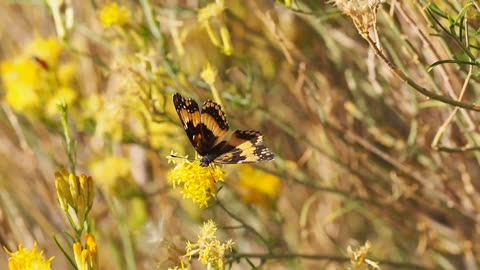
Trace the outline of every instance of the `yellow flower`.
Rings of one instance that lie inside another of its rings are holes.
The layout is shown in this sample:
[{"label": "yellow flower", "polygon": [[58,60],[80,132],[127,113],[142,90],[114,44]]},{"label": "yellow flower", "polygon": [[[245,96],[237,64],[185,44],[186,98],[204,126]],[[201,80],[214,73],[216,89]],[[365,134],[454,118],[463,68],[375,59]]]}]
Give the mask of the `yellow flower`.
[{"label": "yellow flower", "polygon": [[32,250],[24,249],[21,244],[18,247],[18,251],[15,252],[11,252],[4,247],[5,250],[8,254],[10,256],[8,264],[10,270],[51,270],[51,263],[54,257],[47,259],[43,257],[43,251],[37,251],[37,244],[35,241]]},{"label": "yellow flower", "polygon": [[369,269],[380,270],[378,263],[367,258],[367,256],[371,247],[371,244],[368,240],[364,245],[360,247],[355,250],[353,250],[351,246],[348,246],[347,251],[348,256],[350,259],[350,265],[353,267],[350,269]]},{"label": "yellow flower", "polygon": [[53,67],[57,65],[60,56],[63,49],[63,45],[57,39],[53,37],[46,38],[48,39],[38,38],[34,39],[29,45],[26,50],[26,54],[29,58],[33,56],[36,57],[42,61],[45,61],[49,67]]},{"label": "yellow flower", "polygon": [[203,23],[206,22],[213,17],[215,17],[223,13],[224,9],[225,9],[223,0],[217,0],[216,2],[212,3],[211,3],[200,9],[199,8],[198,15],[198,21]]},{"label": "yellow flower", "polygon": [[200,9],[199,10],[197,19],[205,28],[210,39],[214,45],[222,49],[222,52],[226,55],[230,55],[233,53],[233,49],[231,41],[230,34],[224,22],[219,22],[219,26],[220,38],[216,30],[215,32],[212,26],[212,22],[218,17],[223,14],[225,7],[224,0],[217,0],[213,3],[211,3]]},{"label": "yellow flower", "polygon": [[44,116],[52,116],[57,113],[56,108],[56,104],[59,99],[63,99],[70,106],[76,99],[76,92],[69,86],[75,74],[75,65],[71,62],[63,64],[59,64],[59,59],[64,46],[54,38],[37,38],[28,45],[23,54],[2,62],[0,68],[0,72],[5,88],[5,100],[15,111],[23,113],[33,118],[41,118]]},{"label": "yellow flower", "polygon": [[85,241],[86,243],[84,248],[80,242],[76,242],[73,244],[73,248],[75,260],[78,270],[93,270],[98,269],[98,256],[97,251],[96,240],[94,235],[90,233],[85,233]]},{"label": "yellow flower", "polygon": [[277,196],[281,185],[280,181],[277,177],[273,175],[254,168],[254,167],[247,165],[238,165],[240,177],[240,185],[243,195],[243,200],[247,202],[256,203],[263,203],[273,199]]},{"label": "yellow flower", "polygon": [[[61,206],[67,217],[72,223],[76,230],[82,229],[87,216],[93,205],[94,193],[93,179],[83,174],[79,176],[69,174],[67,170],[63,169],[55,173],[55,182],[58,198]],[[72,219],[70,209],[73,209],[77,219]],[[73,220],[77,220],[74,224]]]},{"label": "yellow flower", "polygon": [[58,68],[57,75],[58,79],[61,85],[66,85],[70,84],[73,79],[74,78],[77,71],[77,66],[72,62],[68,62],[66,63],[61,65],[60,64]]},{"label": "yellow flower", "polygon": [[25,58],[21,58],[3,62],[1,66],[1,73],[6,92],[5,100],[15,111],[35,113],[41,104],[41,98],[40,96],[43,91],[42,87],[39,83],[40,79],[39,74],[39,68],[33,63],[31,59]]},{"label": "yellow flower", "polygon": [[112,191],[119,189],[123,189],[123,191],[130,190],[134,187],[133,179],[131,179],[131,169],[129,160],[127,158],[115,156],[110,155],[96,160],[89,165],[92,175],[96,180],[99,186],[105,189]]},{"label": "yellow flower", "polygon": [[58,106],[59,102],[63,102],[65,104],[71,104],[76,100],[77,96],[77,94],[72,88],[64,86],[65,87],[59,87],[57,90],[47,102],[45,106],[45,111],[48,116],[52,117],[57,114],[58,114]]},{"label": "yellow flower", "polygon": [[[143,137],[147,138],[152,147],[157,148],[166,147],[166,141],[171,141],[172,136],[174,136],[175,132],[178,127],[179,126],[170,122],[160,122],[149,121],[145,124],[147,125],[144,132],[139,134],[142,138]],[[177,144],[173,142],[168,142],[168,147],[176,148],[171,145]],[[177,142],[178,146],[181,145]]]},{"label": "yellow flower", "polygon": [[183,158],[168,175],[168,182],[175,188],[179,187],[184,198],[189,198],[196,204],[203,208],[208,206],[208,203],[211,197],[211,193],[216,191],[215,183],[218,181],[224,181],[223,178],[224,173],[219,167],[213,164],[207,167],[200,166],[200,162],[198,160],[191,162]]},{"label": "yellow flower", "polygon": [[213,85],[216,79],[217,75],[217,71],[216,69],[212,67],[210,63],[207,63],[207,65],[205,69],[201,72],[200,76],[209,86]]},{"label": "yellow flower", "polygon": [[123,6],[119,6],[117,3],[113,2],[103,6],[99,14],[99,18],[101,23],[104,27],[109,27],[115,25],[121,26],[125,25],[129,23],[130,17],[130,11],[127,7]]},{"label": "yellow flower", "polygon": [[208,266],[208,269],[224,269],[225,267],[223,259],[227,251],[231,251],[234,244],[233,240],[229,240],[224,243],[222,243],[216,238],[215,233],[217,229],[215,222],[210,220],[204,224],[198,237],[197,243],[193,243],[187,242],[186,250],[186,254],[183,256],[189,257],[189,260],[193,256],[198,254],[198,259],[204,264]]}]

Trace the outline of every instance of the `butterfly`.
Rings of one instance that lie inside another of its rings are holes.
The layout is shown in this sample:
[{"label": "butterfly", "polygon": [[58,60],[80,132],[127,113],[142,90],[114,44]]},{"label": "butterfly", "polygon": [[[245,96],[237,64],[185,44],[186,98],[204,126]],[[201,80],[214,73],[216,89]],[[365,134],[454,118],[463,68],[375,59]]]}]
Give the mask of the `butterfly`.
[{"label": "butterfly", "polygon": [[220,105],[211,100],[205,101],[200,109],[196,101],[191,98],[186,98],[176,92],[173,96],[173,101],[175,108],[191,143],[200,156],[200,166],[207,167],[212,163],[217,164],[227,164],[250,163],[265,161],[270,161],[274,159],[274,155],[263,143],[263,136],[260,132],[252,130],[236,130],[227,141],[223,139],[230,128],[225,115]]}]

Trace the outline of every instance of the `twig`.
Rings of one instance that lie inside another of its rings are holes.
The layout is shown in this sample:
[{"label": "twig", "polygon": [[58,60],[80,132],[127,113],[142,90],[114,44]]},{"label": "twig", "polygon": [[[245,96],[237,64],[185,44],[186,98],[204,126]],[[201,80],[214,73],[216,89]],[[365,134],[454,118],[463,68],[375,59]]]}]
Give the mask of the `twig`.
[{"label": "twig", "polygon": [[[433,55],[439,59],[440,57],[437,51],[431,41],[424,32],[420,28],[417,22],[409,16],[409,14],[401,7],[399,3],[395,3],[398,7],[399,14],[405,19],[410,26],[417,34],[417,35],[423,43],[426,49],[428,49]],[[451,80],[451,75],[449,75],[444,65],[440,65],[437,69],[443,79],[445,83],[445,89],[450,96],[455,99],[459,99],[454,91]],[[471,118],[466,110],[460,110],[465,120],[468,124],[470,129],[473,129],[474,125]],[[417,7],[421,9],[423,7]]]},{"label": "twig", "polygon": [[[438,150],[448,152],[462,152],[480,150],[480,147],[469,147],[469,146],[450,148],[451,147],[438,146],[439,142],[445,131],[450,124],[460,107],[455,107],[449,116],[439,128],[433,140],[432,141],[431,146],[434,150]],[[469,65],[469,69],[460,93],[458,100],[461,101],[465,93],[470,80],[473,73],[473,65]],[[467,23],[468,20],[466,16],[464,22],[466,46],[468,49],[469,45],[468,24]]]},{"label": "twig", "polygon": [[[300,259],[317,260],[324,260],[340,262],[346,262],[350,261],[350,258],[341,256],[328,255],[312,254],[293,253],[277,254],[248,253],[237,253],[231,255],[233,261],[237,259],[246,258],[257,258],[265,260],[272,259],[279,260],[286,260],[300,258]],[[380,264],[395,267],[413,269],[418,269],[425,270],[430,268],[416,264],[408,263],[395,262],[387,260],[374,260]]]},{"label": "twig", "polygon": [[412,87],[417,91],[422,94],[432,99],[440,101],[444,103],[469,110],[480,111],[480,106],[476,104],[470,103],[466,103],[456,100],[452,99],[447,96],[434,93],[431,91],[421,86],[411,79],[402,71],[398,68],[387,58],[376,44],[368,34],[363,35],[364,39],[368,42],[370,46],[375,52],[398,78]]},{"label": "twig", "polygon": [[271,247],[270,249],[270,243],[258,232],[252,227],[242,220],[241,218],[234,214],[232,212],[225,208],[225,207],[217,198],[217,205],[225,212],[231,217],[238,222],[242,224],[243,227],[257,236],[264,244],[270,251]]}]

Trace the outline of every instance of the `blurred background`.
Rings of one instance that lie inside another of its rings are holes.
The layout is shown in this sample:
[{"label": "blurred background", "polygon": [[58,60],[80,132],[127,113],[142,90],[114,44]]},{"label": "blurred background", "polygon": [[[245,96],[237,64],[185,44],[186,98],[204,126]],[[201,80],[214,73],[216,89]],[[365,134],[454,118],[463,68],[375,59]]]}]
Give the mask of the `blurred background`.
[{"label": "blurred background", "polygon": [[[99,269],[166,269],[181,265],[187,241],[196,242],[204,221],[213,220],[217,227],[216,236],[220,242],[234,240],[233,250],[222,257],[227,269],[377,269],[376,261],[381,269],[479,269],[480,169],[479,107],[478,48],[479,8],[474,1],[308,1],[173,0],[157,1],[73,1],[69,0],[0,1],[0,245],[15,252],[20,244],[29,249],[35,244],[47,259],[53,256],[52,269],[74,269],[52,236],[73,256],[70,226],[57,197],[54,173],[63,167],[92,177],[96,195],[88,218],[91,232],[95,234]],[[176,164],[167,164],[167,154],[196,157],[171,102],[175,91],[200,103],[211,98],[221,103],[232,129],[259,130],[264,134],[265,143],[275,154],[275,162],[221,166],[224,181],[217,182],[206,207],[200,207],[168,179]],[[189,269],[208,269],[193,255]],[[10,255],[0,250],[0,267],[6,269]],[[59,101],[68,107],[68,117],[61,111]],[[72,142],[65,141],[65,134],[69,134]]]}]

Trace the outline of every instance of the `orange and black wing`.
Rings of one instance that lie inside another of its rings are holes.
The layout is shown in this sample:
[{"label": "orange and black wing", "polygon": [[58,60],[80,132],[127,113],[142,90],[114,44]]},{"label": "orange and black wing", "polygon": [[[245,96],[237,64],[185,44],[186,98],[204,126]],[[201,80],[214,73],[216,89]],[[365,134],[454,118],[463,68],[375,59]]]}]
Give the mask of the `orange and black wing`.
[{"label": "orange and black wing", "polygon": [[205,147],[211,150],[220,143],[225,135],[229,129],[229,125],[226,119],[225,113],[223,111],[220,105],[211,100],[208,100],[203,103],[201,110],[201,121],[204,134],[205,142],[204,141]]},{"label": "orange and black wing", "polygon": [[263,143],[263,136],[260,132],[252,130],[243,131],[241,130],[236,130],[232,135],[219,152],[222,152],[213,161],[214,163],[223,164],[252,163],[266,161],[270,161],[274,159],[274,154]]},{"label": "orange and black wing", "polygon": [[176,92],[173,96],[173,100],[176,111],[181,121],[187,135],[191,143],[198,152],[199,148],[201,143],[201,117],[198,105],[196,101],[191,98],[186,99]]},{"label": "orange and black wing", "polygon": [[190,141],[198,153],[202,156],[209,154],[215,146],[219,144],[228,130],[229,126],[224,113],[219,105],[209,99],[204,103],[200,112],[199,107],[195,100],[189,98],[187,99],[176,92],[173,96],[173,100],[177,113],[190,140]]}]

